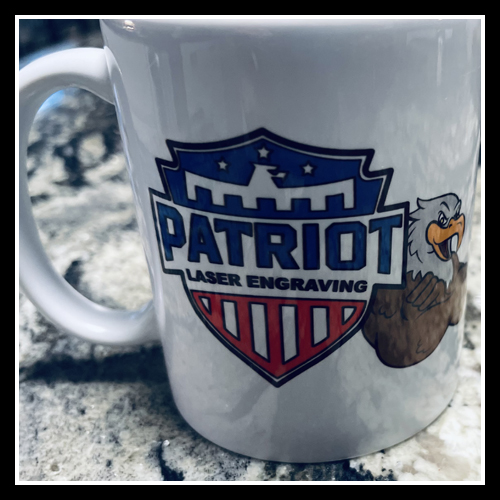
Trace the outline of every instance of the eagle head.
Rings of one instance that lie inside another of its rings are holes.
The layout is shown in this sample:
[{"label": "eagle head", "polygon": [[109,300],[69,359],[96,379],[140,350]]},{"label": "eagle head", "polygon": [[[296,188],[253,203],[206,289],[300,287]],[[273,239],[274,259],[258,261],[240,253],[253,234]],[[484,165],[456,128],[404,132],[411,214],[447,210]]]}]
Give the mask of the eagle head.
[{"label": "eagle head", "polygon": [[408,271],[412,271],[413,277],[421,271],[423,277],[430,271],[448,284],[453,276],[453,265],[451,261],[452,253],[456,252],[461,245],[465,227],[465,217],[461,210],[461,200],[454,193],[427,200],[417,199],[417,209],[410,214]]}]

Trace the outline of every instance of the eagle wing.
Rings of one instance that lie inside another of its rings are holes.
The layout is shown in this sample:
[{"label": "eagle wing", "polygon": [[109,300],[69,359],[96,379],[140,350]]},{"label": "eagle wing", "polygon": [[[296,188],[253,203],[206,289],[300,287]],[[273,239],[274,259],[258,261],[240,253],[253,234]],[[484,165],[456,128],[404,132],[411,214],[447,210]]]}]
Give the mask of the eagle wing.
[{"label": "eagle wing", "polygon": [[404,291],[397,289],[379,289],[376,293],[369,307],[369,315],[364,327],[363,332],[366,340],[376,349],[378,335],[379,331],[387,330],[392,325],[398,322],[398,317],[400,313],[404,298]]},{"label": "eagle wing", "polygon": [[459,262],[457,254],[453,254],[453,278],[449,285],[432,273],[428,273],[423,277],[420,273],[414,279],[411,273],[407,273],[406,287],[401,290],[379,289],[371,305],[369,316],[363,328],[364,337],[375,348],[380,359],[389,366],[400,367],[410,366],[421,361],[430,355],[440,342],[449,325],[457,324],[461,317],[465,301],[467,265]]}]

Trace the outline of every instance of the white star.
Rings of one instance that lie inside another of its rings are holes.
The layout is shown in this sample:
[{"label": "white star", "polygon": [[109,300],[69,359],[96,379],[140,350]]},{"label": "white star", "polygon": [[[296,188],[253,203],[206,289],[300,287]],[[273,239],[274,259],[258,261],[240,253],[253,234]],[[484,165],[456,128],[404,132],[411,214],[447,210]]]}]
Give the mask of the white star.
[{"label": "white star", "polygon": [[265,146],[261,147],[263,148],[257,150],[259,153],[259,158],[266,158],[266,160],[270,151],[265,148]]},{"label": "white star", "polygon": [[223,170],[227,171],[227,167],[228,165],[222,158],[221,161],[218,162],[219,168],[219,170]]},{"label": "white star", "polygon": [[303,175],[307,174],[312,175],[313,171],[315,167],[309,164],[302,166],[303,170],[304,168]]}]

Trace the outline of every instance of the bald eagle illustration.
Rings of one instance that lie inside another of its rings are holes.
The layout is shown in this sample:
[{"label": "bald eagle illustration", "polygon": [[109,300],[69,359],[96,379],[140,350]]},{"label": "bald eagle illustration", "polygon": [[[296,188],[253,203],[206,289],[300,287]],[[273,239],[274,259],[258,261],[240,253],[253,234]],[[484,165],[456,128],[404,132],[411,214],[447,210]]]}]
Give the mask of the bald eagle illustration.
[{"label": "bald eagle illustration", "polygon": [[407,367],[420,362],[429,356],[437,347],[444,335],[449,325],[456,325],[460,320],[465,305],[467,264],[459,262],[457,252],[462,242],[465,226],[465,217],[461,210],[461,200],[452,193],[428,200],[417,199],[418,208],[410,214],[406,284],[405,289],[379,289],[371,304],[368,317],[363,329],[364,336],[376,351],[378,356],[384,364],[394,367]]}]

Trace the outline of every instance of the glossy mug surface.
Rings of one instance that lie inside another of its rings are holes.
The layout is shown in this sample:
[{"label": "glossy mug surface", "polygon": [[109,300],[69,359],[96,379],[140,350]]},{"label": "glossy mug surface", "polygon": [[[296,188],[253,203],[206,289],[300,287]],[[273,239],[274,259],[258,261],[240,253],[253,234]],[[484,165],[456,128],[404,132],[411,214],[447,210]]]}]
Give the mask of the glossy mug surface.
[{"label": "glossy mug surface", "polygon": [[[179,411],[195,430],[224,448],[254,457],[278,461],[315,462],[348,458],[377,451],[408,438],[429,424],[445,409],[455,390],[463,327],[468,252],[479,141],[480,85],[480,22],[473,20],[355,21],[203,21],[104,20],[100,23],[106,46],[89,66],[94,82],[70,81],[115,102],[137,209],[139,226],[150,272],[154,298],[148,310],[148,327],[139,324],[135,338],[115,340],[130,343],[158,335],[163,345],[170,383]],[[27,274],[23,285],[32,301],[60,327],[94,341],[108,341],[103,334],[87,335],[50,308],[51,296],[42,299]],[[102,319],[113,325],[107,310]]]}]

